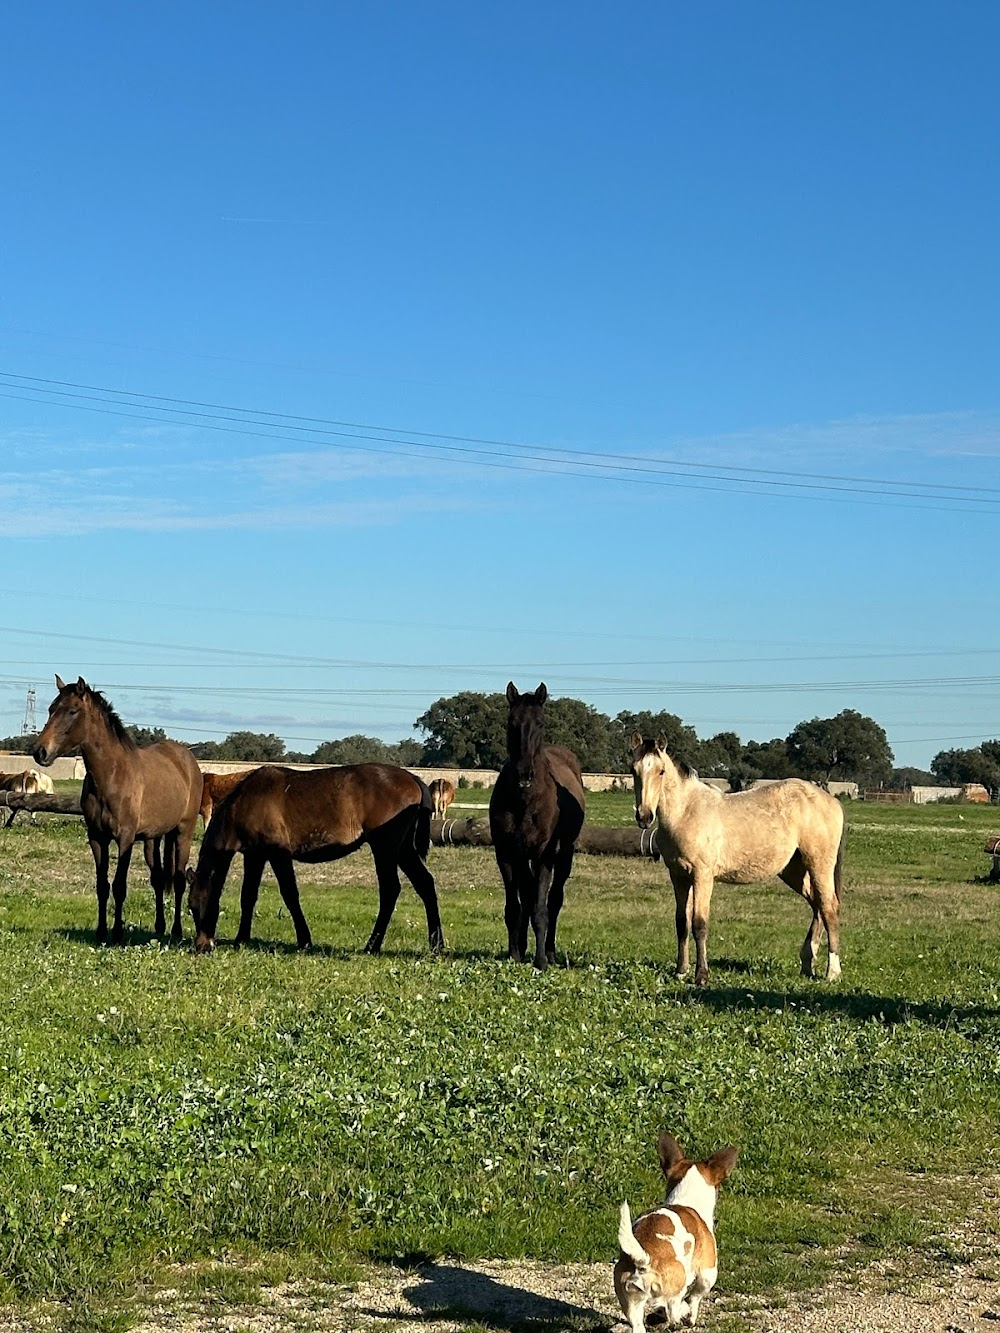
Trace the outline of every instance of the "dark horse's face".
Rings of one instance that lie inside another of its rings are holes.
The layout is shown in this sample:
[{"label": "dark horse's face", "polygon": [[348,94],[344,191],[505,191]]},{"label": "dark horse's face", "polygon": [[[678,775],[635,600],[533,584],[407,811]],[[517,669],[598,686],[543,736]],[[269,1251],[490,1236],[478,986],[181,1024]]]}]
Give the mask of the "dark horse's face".
[{"label": "dark horse's face", "polygon": [[47,721],[32,752],[34,760],[43,766],[48,766],[59,756],[77,749],[86,730],[86,720],[90,690],[81,676],[75,684],[66,685],[57,674],[55,680],[59,693],[50,706]]},{"label": "dark horse's face", "polygon": [[506,692],[509,708],[507,731],[508,755],[514,762],[521,776],[530,779],[534,761],[542,746],[544,735],[544,704],[547,698],[547,688],[543,682],[534,693],[520,694],[511,681]]}]

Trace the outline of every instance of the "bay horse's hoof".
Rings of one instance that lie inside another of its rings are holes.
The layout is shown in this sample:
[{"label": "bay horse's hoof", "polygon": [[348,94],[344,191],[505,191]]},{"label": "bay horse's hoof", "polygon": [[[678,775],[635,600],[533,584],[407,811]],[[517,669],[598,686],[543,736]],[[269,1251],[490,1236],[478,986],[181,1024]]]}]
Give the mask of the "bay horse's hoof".
[{"label": "bay horse's hoof", "polygon": [[699,987],[703,987],[708,984],[709,974],[707,971],[702,973],[697,973],[695,977],[694,984]]},{"label": "bay horse's hoof", "polygon": [[203,935],[199,935],[195,942],[195,952],[202,955],[210,954],[215,949],[215,941],[210,937]]},{"label": "bay horse's hoof", "polygon": [[297,947],[299,951],[305,951],[311,949],[312,945],[311,937],[306,937],[305,939],[297,941]]}]

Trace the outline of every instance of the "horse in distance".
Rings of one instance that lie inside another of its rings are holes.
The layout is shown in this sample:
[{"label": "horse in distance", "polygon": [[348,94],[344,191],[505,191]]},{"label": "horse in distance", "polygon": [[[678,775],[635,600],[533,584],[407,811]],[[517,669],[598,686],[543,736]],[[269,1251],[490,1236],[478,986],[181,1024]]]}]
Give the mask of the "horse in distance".
[{"label": "horse in distance", "polygon": [[[95,863],[98,906],[97,941],[104,944],[108,938],[107,910],[109,891],[114,891],[115,916],[111,937],[114,944],[123,941],[128,869],[135,841],[142,840],[156,903],[156,934],[165,934],[164,888],[173,888],[175,901],[172,935],[179,939],[182,933],[181,912],[187,864],[202,792],[201,770],[188,747],[169,739],[144,748],[136,745],[107,699],[81,679],[69,686],[57,675],[55,679],[58,692],[49,709],[47,721],[35,744],[33,759],[45,768],[62,754],[80,753],[86,769],[80,802]],[[119,849],[113,883],[109,883],[109,850],[112,839]]]},{"label": "horse in distance", "polygon": [[448,809],[455,799],[456,789],[453,783],[449,779],[439,778],[430,782],[429,789],[433,804],[433,817],[442,820],[446,815]]},{"label": "horse in distance", "polygon": [[664,736],[649,741],[636,732],[632,737],[636,822],[644,829],[659,821],[654,839],[674,887],[678,977],[689,971],[689,936],[693,932],[697,951],[695,983],[706,984],[709,974],[707,940],[712,892],[715,881],[747,885],[776,875],[805,898],[814,914],[799,954],[803,974],[812,977],[824,926],[828,943],[827,980],[835,980],[841,975],[839,918],[846,830],[841,802],[812,783],[794,778],[735,793],[722,793],[700,781],[689,766],[668,753]]},{"label": "horse in distance", "polygon": [[214,946],[222,892],[233,857],[242,852],[244,864],[240,924],[235,944],[250,942],[254,909],[265,864],[271,865],[295,928],[299,948],[311,945],[311,934],[301,907],[293,862],[327,862],[345,857],[367,842],[374,858],[379,890],[379,913],[364,951],[378,954],[401,890],[399,870],[409,879],[425,908],[430,948],[440,951],[444,943],[434,879],[425,864],[430,842],[431,801],[426,785],[407,770],[387,764],[358,764],[303,771],[268,764],[252,771],[217,805],[203,840],[196,870],[189,873],[189,904],[197,931],[196,950],[208,953]]},{"label": "horse in distance", "polygon": [[526,955],[529,922],[535,937],[534,966],[542,971],[554,959],[557,922],[573,860],[574,846],[584,821],[585,801],[580,762],[566,747],[544,743],[544,704],[549,694],[543,682],[534,693],[520,694],[511,681],[506,692],[509,709],[507,728],[508,756],[499,774],[489,805],[491,836],[506,896],[505,919],[508,935],[508,957],[521,962]]}]

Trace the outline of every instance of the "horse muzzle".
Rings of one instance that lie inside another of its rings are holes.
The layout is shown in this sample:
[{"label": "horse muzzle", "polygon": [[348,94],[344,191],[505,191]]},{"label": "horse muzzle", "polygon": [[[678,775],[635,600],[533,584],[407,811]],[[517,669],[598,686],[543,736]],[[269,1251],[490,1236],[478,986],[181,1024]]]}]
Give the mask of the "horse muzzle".
[{"label": "horse muzzle", "polygon": [[643,829],[649,829],[652,825],[654,821],[654,817],[653,812],[646,808],[642,807],[636,807],[635,816],[637,825]]},{"label": "horse muzzle", "polygon": [[47,748],[43,746],[38,746],[32,752],[32,757],[34,761],[45,767],[49,766],[53,759],[49,757],[49,752]]}]

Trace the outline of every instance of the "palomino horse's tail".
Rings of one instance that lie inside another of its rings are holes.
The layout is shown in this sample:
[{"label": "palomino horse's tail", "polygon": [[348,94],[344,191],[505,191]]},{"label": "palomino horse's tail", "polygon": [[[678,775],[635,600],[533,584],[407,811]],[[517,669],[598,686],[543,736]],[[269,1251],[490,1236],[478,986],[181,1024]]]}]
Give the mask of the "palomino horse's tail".
[{"label": "palomino horse's tail", "polygon": [[836,898],[839,904],[842,896],[843,864],[847,835],[847,827],[845,818],[834,869],[834,885]]}]

